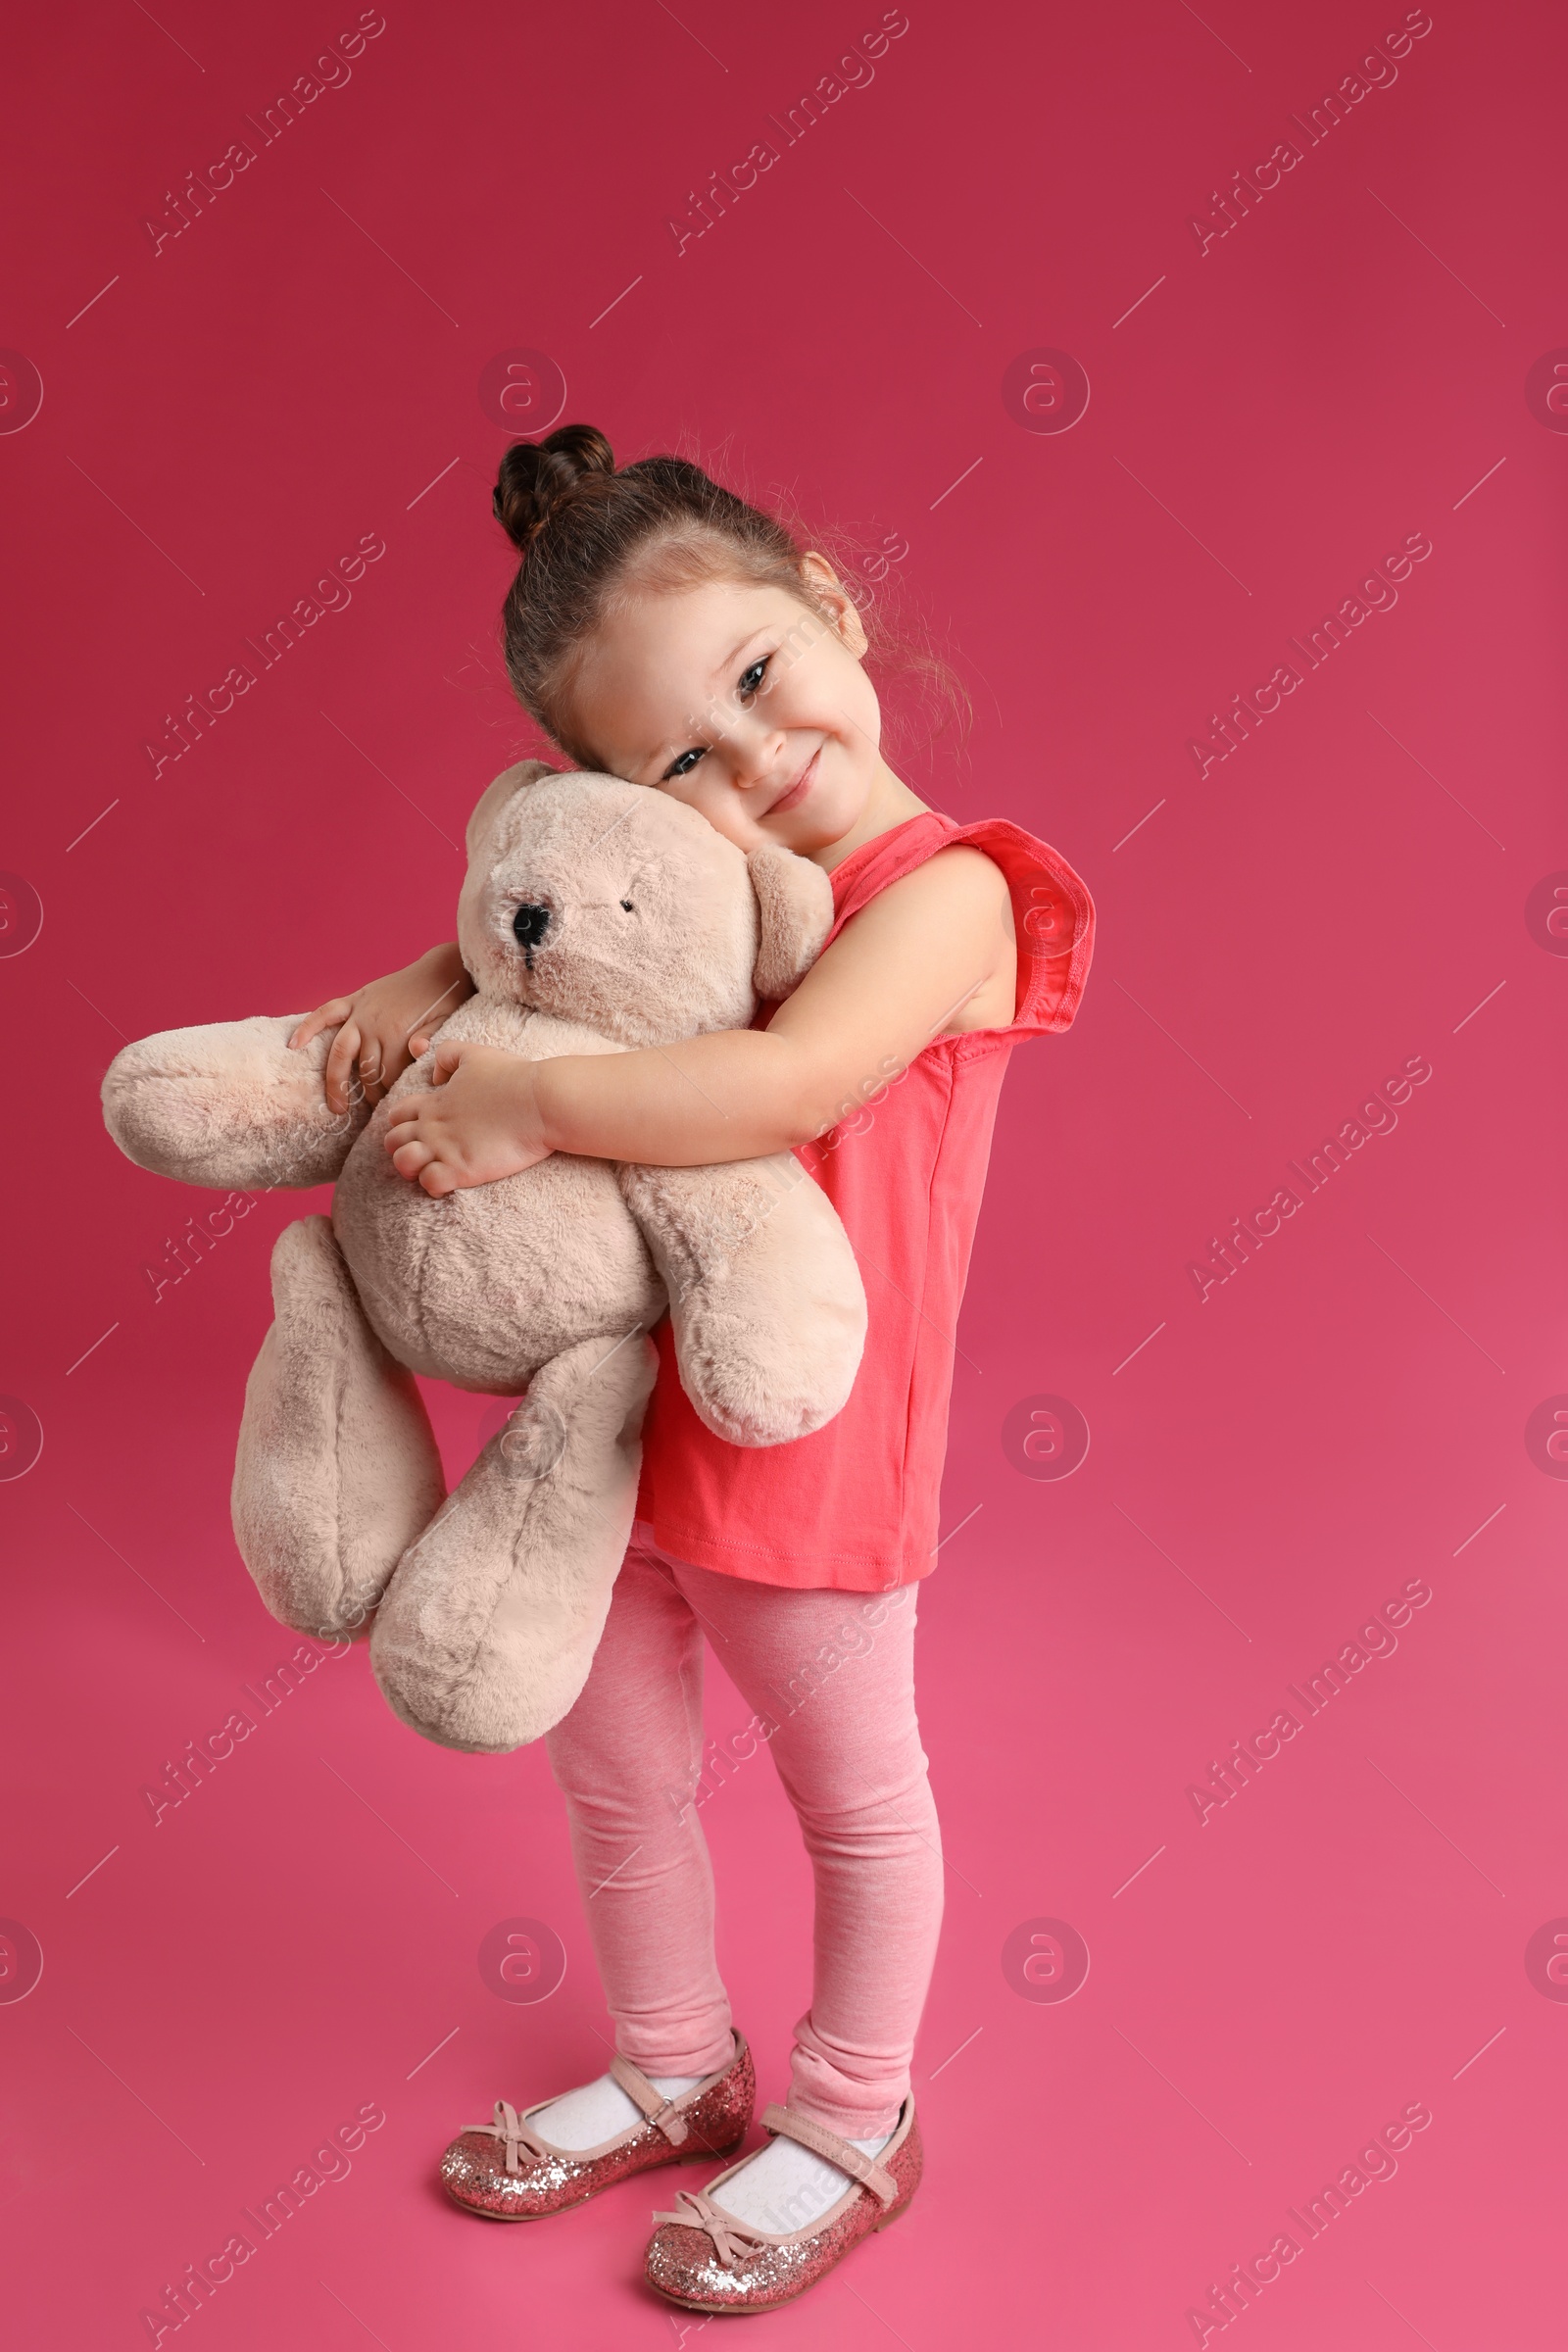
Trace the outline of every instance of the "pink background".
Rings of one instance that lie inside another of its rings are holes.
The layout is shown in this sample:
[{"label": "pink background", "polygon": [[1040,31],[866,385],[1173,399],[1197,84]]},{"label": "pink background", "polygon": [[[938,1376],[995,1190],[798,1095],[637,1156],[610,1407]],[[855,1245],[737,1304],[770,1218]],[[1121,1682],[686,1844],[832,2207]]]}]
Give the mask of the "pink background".
[{"label": "pink background", "polygon": [[[1565,1389],[1558,1168],[1562,947],[1526,904],[1568,860],[1560,804],[1563,437],[1529,369],[1568,340],[1561,291],[1561,12],[1459,0],[1316,145],[1292,128],[1403,11],[1130,0],[1112,12],[910,4],[908,30],[683,254],[666,228],[881,13],[642,5],[578,12],[396,4],[351,70],[156,256],[145,227],[356,15],[167,1],[33,12],[2,159],[14,255],[0,338],[42,375],[42,410],[1,447],[21,660],[0,862],[42,900],[42,933],[0,966],[11,1068],[3,1390],[42,1424],[42,1457],[0,1491],[8,1568],[3,1912],[39,1941],[43,1978],[0,2015],[12,2340],[109,2347],[364,2103],[387,2123],[204,2310],[207,2348],[684,2340],[636,2280],[647,2217],[670,2175],[533,2230],[481,2230],[443,2205],[431,2166],[456,2128],[602,2070],[605,2023],[546,1757],[445,1754],[396,1725],[359,1653],[325,1665],[156,1827],[141,1791],[287,1650],[235,1557],[225,1501],[244,1373],[265,1330],[270,1239],[318,1199],[269,1199],[158,1302],[143,1269],[211,1202],[129,1168],[101,1130],[96,1087],[120,1041],[183,1022],[305,1007],[449,934],[465,813],[528,740],[493,650],[510,555],[487,512],[503,433],[475,390],[497,354],[543,352],[622,459],[676,446],[866,545],[907,543],[891,578],[949,640],[977,706],[970,752],[914,750],[909,780],[954,815],[1008,814],[1060,847],[1097,895],[1101,946],[1076,1028],[1015,1058],[958,1346],[942,1561],[922,1599],[923,1719],[950,1858],[947,1929],[916,2065],[931,2162],[918,2214],[768,2327],[777,2344],[1181,2346],[1190,2311],[1414,2101],[1432,2124],[1236,2321],[1254,2352],[1535,2347],[1555,2339],[1567,2006],[1527,1942],[1562,1916],[1562,1464],[1524,1441],[1528,1417]],[[809,1960],[806,1869],[770,1769],[756,1764],[707,1807],[735,2008],[775,2097]],[[1235,1278],[1200,1302],[1186,1266],[1412,1055],[1433,1076]],[[1200,776],[1186,744],[1413,532],[1433,554],[1231,758]],[[1432,1601],[1237,1797],[1200,1823],[1189,1788],[1412,1578]],[[142,746],[367,533],[386,555],[184,758],[155,773]],[[543,2003],[503,2001],[478,1973],[480,1939],[520,1914],[560,1936],[566,1977]],[[1027,428],[1003,401],[1004,372],[1042,347],[1087,370],[1090,407],[1068,432]],[[1034,1395],[1070,1399],[1092,1439],[1070,1478],[1020,1476],[1001,1428]],[[1037,2000],[1012,1954],[1041,1918],[1068,1922],[1092,1958],[1072,1999]],[[1188,219],[1289,137],[1302,161],[1202,253]],[[447,1394],[439,1427],[460,1469],[488,1408]],[[715,1668],[714,1736],[745,1715]]]}]

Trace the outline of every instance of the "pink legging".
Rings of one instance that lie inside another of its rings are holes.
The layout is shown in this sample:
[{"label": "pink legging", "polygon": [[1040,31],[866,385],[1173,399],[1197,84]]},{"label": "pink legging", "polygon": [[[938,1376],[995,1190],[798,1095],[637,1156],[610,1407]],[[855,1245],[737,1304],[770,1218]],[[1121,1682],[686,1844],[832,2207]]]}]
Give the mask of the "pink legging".
[{"label": "pink legging", "polygon": [[[814,1968],[811,2007],[796,2026],[788,2104],[845,2137],[870,2137],[892,2130],[908,2087],[913,2042],[934,1960],[944,1895],[940,1837],[914,1712],[912,1667],[916,1586],[882,1594],[773,1588],[686,1564],[658,1549],[640,1524],[619,1574],[592,1671],[578,1702],[547,1739],[552,1770],[566,1798],[574,1858],[619,2051],[651,2076],[704,2075],[727,2062],[731,2009],[713,1956],[713,1880],[698,1809],[718,1780],[767,1744],[799,1820],[815,1878]],[[704,1632],[754,1715],[720,1763],[703,1764]]]}]

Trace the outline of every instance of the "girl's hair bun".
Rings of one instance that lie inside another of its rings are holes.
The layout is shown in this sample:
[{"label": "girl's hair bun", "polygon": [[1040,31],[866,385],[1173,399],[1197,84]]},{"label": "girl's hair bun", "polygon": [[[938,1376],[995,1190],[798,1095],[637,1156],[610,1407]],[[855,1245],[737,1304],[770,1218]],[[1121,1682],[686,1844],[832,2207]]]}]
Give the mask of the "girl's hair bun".
[{"label": "girl's hair bun", "polygon": [[493,512],[520,552],[525,552],[540,529],[571,495],[585,476],[613,476],[615,469],[612,450],[604,434],[589,424],[569,424],[558,428],[538,443],[516,442],[503,456],[493,499]]}]

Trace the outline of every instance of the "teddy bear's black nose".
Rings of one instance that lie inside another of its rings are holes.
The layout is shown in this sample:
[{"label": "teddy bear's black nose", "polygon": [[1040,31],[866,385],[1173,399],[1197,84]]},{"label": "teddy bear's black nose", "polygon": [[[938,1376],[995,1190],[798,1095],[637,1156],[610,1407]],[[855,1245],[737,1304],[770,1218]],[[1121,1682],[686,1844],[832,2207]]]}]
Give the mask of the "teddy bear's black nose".
[{"label": "teddy bear's black nose", "polygon": [[543,904],[523,902],[515,907],[513,928],[517,941],[527,952],[541,944],[551,918],[551,909]]}]

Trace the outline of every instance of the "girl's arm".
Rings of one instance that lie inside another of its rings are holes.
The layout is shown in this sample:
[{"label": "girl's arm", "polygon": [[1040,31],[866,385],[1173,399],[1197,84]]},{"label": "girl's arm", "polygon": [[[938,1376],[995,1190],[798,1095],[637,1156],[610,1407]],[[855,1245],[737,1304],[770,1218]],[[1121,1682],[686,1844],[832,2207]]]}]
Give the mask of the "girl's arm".
[{"label": "girl's arm", "polygon": [[1010,1023],[1015,1009],[1016,958],[1009,894],[1002,871],[980,852],[955,845],[885,890],[849,923],[763,1031],[723,1032],[617,1055],[574,1055],[531,1063],[493,1048],[464,1044],[436,1048],[437,1091],[407,1098],[395,1107],[385,1141],[397,1169],[434,1195],[497,1180],[557,1152],[676,1167],[761,1156],[805,1143],[851,1115],[942,1033]]},{"label": "girl's arm", "polygon": [[428,1035],[474,991],[455,943],[443,943],[403,969],[320,1005],[300,1024],[288,1042],[298,1050],[326,1028],[338,1028],[323,1072],[327,1104],[339,1114],[348,1107],[356,1062],[366,1098],[374,1104],[400,1074],[426,1050]]}]

